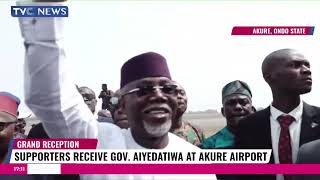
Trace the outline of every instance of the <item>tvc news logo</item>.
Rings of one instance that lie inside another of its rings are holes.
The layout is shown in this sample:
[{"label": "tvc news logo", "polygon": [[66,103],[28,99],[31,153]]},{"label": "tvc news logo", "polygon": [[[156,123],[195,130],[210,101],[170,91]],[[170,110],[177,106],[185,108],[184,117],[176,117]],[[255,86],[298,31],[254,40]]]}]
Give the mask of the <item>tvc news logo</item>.
[{"label": "tvc news logo", "polygon": [[66,6],[11,6],[11,16],[14,17],[68,17],[69,12],[68,11],[68,7]]}]

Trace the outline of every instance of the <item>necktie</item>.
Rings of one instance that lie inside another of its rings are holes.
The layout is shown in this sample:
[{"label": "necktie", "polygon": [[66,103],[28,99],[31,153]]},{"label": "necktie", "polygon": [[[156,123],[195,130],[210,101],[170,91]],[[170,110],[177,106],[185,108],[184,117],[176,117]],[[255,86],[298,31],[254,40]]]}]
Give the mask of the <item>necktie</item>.
[{"label": "necktie", "polygon": [[[281,128],[278,147],[279,156],[279,160],[280,164],[291,164],[292,162],[292,150],[290,136],[289,127],[292,122],[295,121],[295,118],[289,115],[283,115],[278,117],[278,120],[280,124]],[[284,175],[284,179],[287,180],[291,180],[292,178],[292,176],[286,175]]]}]

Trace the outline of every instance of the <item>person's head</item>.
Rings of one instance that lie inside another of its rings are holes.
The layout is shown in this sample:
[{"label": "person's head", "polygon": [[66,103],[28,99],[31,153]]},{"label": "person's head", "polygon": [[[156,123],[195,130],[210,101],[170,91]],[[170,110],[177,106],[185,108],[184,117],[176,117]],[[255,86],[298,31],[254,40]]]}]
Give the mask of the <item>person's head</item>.
[{"label": "person's head", "polygon": [[5,92],[0,92],[0,162],[6,154],[8,149],[10,139],[13,137],[15,128],[15,124],[17,121],[17,112],[20,101],[17,97],[9,93]]},{"label": "person's head", "polygon": [[121,90],[117,90],[114,94],[112,98],[110,100],[111,107],[111,111],[110,111],[114,122],[116,125],[123,129],[128,129],[129,127],[129,123],[126,115],[122,109],[120,105],[121,98],[120,91]]},{"label": "person's head", "polygon": [[108,90],[107,85],[108,84],[102,84],[102,89],[103,91],[107,91]]},{"label": "person's head", "polygon": [[173,115],[177,108],[176,95],[176,86],[171,79],[170,73],[165,58],[161,55],[153,52],[149,52],[134,57],[127,61],[121,68],[121,93],[122,99],[120,102],[120,106],[127,116],[131,130],[134,136],[137,136],[145,138],[158,138],[166,136],[171,128]]},{"label": "person's head", "polygon": [[312,81],[311,77],[310,64],[306,57],[302,54],[296,50],[292,49],[280,49],[269,54],[264,60],[262,66],[262,71],[264,79],[268,83],[272,90],[273,94],[299,95],[310,92],[312,87]]},{"label": "person's head", "polygon": [[255,112],[255,109],[252,104],[252,95],[251,91],[249,87],[245,82],[238,80],[229,83],[224,86],[222,90],[222,102],[223,106],[221,109],[222,114],[226,118],[227,122],[227,126],[230,130],[235,131],[238,125],[239,121],[250,114]]},{"label": "person's head", "polygon": [[93,114],[95,112],[96,104],[97,106],[97,101],[96,96],[93,90],[87,87],[86,87],[82,86],[84,87],[79,87],[78,90],[79,92],[82,96],[84,100],[84,101],[87,105]]},{"label": "person's head", "polygon": [[176,95],[177,97],[177,106],[178,104],[177,110],[175,114],[173,119],[173,123],[172,128],[177,128],[181,127],[182,123],[182,116],[185,112],[187,110],[187,106],[188,100],[185,89],[179,83],[175,82],[175,85],[177,85]]}]

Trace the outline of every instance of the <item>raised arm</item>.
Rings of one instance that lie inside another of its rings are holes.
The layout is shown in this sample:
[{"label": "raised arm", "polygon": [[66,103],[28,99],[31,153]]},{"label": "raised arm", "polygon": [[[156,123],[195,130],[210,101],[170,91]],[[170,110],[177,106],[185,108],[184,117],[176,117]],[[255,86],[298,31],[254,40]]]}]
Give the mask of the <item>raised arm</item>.
[{"label": "raised arm", "polygon": [[[63,28],[64,18],[39,18],[20,18],[19,21],[22,34],[24,41],[26,51],[25,70],[25,93],[26,103],[33,112],[43,123],[45,129],[50,137],[97,138],[97,123],[89,109],[85,104],[81,96],[78,92],[75,84],[70,76],[70,69],[67,65],[68,61],[66,58],[63,46]],[[18,3],[18,5],[63,5],[60,3],[34,3],[24,4]]]}]

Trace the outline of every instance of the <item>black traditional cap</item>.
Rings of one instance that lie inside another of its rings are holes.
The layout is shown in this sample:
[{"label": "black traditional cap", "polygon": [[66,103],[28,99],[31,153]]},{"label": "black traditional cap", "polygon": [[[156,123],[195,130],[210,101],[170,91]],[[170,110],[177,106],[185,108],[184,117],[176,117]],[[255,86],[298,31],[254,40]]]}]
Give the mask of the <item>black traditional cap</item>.
[{"label": "black traditional cap", "polygon": [[146,52],[148,53],[141,54],[130,59],[125,63],[123,65],[121,69],[121,88],[125,86],[127,84],[133,81],[144,78],[149,77],[166,77],[170,79],[171,79],[171,77],[167,63],[165,58],[161,55],[157,53],[153,52]]},{"label": "black traditional cap", "polygon": [[239,80],[235,80],[225,85],[222,90],[222,103],[225,98],[226,97],[233,94],[240,94],[248,96],[250,98],[252,98],[252,94],[250,89],[247,83],[244,82]]}]

